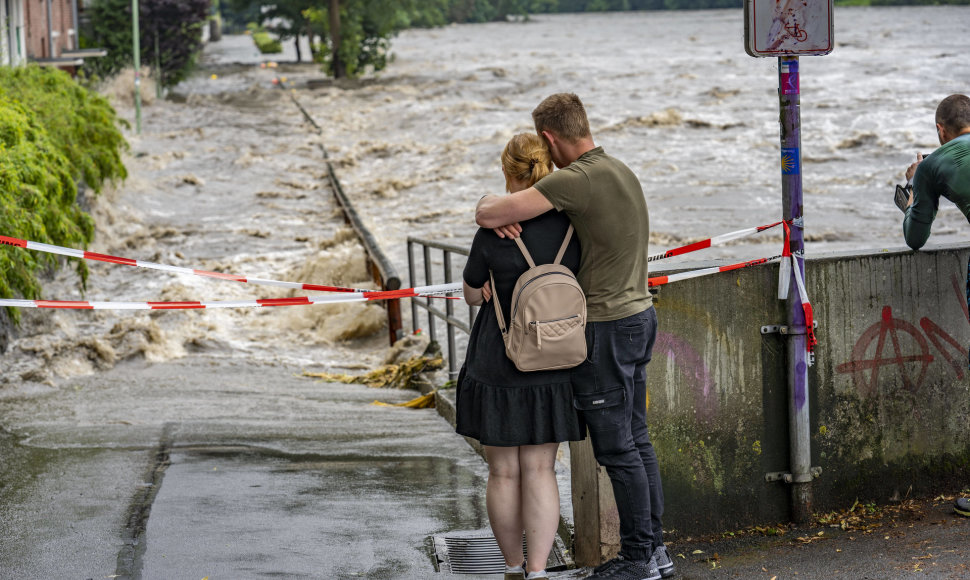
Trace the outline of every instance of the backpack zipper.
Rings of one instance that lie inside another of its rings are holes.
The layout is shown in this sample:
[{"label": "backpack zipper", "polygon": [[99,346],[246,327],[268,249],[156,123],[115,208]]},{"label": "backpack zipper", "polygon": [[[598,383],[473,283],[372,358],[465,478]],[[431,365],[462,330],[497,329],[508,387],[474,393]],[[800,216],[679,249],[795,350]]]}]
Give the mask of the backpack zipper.
[{"label": "backpack zipper", "polygon": [[575,318],[579,318],[579,314],[573,315],[556,319],[544,321],[532,321],[528,324],[531,326],[535,325],[535,329],[537,341],[537,346],[538,350],[541,350],[541,325],[561,321],[567,320]]},{"label": "backpack zipper", "polygon": [[511,324],[511,319],[514,318],[518,308],[518,298],[525,290],[531,283],[543,277],[551,275],[567,275],[562,272],[546,272],[532,279],[527,283],[519,289],[519,293],[514,297],[512,302],[513,310],[511,311],[510,322]]},{"label": "backpack zipper", "polygon": [[531,325],[546,324],[556,322],[567,320],[574,318],[578,318],[580,316],[577,314],[572,315],[560,318],[547,320],[537,321],[532,321],[528,323]]}]

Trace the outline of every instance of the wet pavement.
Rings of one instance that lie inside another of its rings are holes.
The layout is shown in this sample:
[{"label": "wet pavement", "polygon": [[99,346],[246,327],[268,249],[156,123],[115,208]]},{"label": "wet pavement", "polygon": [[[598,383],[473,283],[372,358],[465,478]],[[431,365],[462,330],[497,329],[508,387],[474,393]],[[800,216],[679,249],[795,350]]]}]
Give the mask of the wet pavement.
[{"label": "wet pavement", "polygon": [[861,517],[836,517],[831,521],[802,527],[768,526],[724,533],[714,538],[677,540],[669,545],[679,571],[678,577],[687,580],[732,578],[773,580],[808,579],[885,580],[908,579],[970,579],[970,519],[952,514],[953,497],[948,496],[908,501],[899,504],[858,506],[854,513],[866,513]]},{"label": "wet pavement", "polygon": [[435,574],[428,539],[436,533],[485,527],[484,463],[435,411],[374,406],[374,399],[397,403],[414,397],[415,391],[375,390],[363,386],[323,383],[299,375],[300,369],[288,365],[248,364],[201,355],[161,364],[129,363],[107,372],[73,380],[40,392],[4,392],[0,404],[5,432],[0,441],[4,463],[0,479],[0,578],[264,578],[423,578]]}]

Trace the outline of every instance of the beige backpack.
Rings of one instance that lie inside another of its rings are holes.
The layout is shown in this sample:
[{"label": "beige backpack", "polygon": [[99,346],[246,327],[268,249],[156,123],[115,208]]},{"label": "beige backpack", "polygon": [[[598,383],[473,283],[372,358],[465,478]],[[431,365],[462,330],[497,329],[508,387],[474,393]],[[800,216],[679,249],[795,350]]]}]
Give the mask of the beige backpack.
[{"label": "beige backpack", "polygon": [[514,287],[510,309],[510,325],[506,327],[495,284],[491,273],[493,300],[507,355],[521,372],[572,368],[585,360],[587,351],[585,337],[586,309],[585,295],[573,273],[560,263],[573,233],[571,224],[553,264],[536,265],[520,237],[514,239],[530,268],[520,275]]}]

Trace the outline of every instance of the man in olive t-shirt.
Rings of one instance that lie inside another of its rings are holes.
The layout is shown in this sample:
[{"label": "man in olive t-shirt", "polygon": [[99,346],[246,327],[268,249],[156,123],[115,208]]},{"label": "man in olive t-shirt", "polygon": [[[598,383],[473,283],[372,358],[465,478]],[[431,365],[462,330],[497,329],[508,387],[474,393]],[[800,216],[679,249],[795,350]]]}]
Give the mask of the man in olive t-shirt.
[{"label": "man in olive t-shirt", "polygon": [[553,161],[559,169],[529,189],[505,196],[488,195],[481,199],[476,209],[476,221],[481,227],[494,228],[500,236],[516,237],[521,230],[518,223],[555,208],[568,214],[583,248],[578,279],[587,296],[587,360],[572,371],[575,404],[585,417],[596,459],[609,473],[619,514],[621,545],[618,557],[598,567],[590,579],[653,580],[673,575],[674,567],[662,539],[663,494],[656,455],[648,435],[646,419],[646,369],[657,333],[657,318],[647,286],[647,266],[649,227],[647,207],[639,181],[629,168],[594,145],[583,105],[576,95],[563,93],[549,96],[532,112],[537,132],[547,141]]},{"label": "man in olive t-shirt", "polygon": [[582,244],[582,257],[578,279],[587,296],[588,320],[593,322],[616,320],[641,312],[651,307],[652,303],[647,284],[647,253],[649,230],[647,206],[639,181],[628,167],[605,153],[601,146],[586,152],[567,166],[536,183],[534,187],[558,210],[569,216]]},{"label": "man in olive t-shirt", "polygon": [[[938,106],[935,117],[936,127],[941,146],[924,159],[921,154],[917,154],[917,161],[907,169],[906,176],[913,184],[903,223],[904,239],[912,249],[917,250],[923,246],[929,237],[931,225],[937,213],[941,196],[954,203],[970,221],[970,96],[955,94],[944,98]],[[970,517],[970,498],[958,498],[953,509],[959,515]],[[968,261],[966,291],[968,308],[970,308],[970,261]]]}]

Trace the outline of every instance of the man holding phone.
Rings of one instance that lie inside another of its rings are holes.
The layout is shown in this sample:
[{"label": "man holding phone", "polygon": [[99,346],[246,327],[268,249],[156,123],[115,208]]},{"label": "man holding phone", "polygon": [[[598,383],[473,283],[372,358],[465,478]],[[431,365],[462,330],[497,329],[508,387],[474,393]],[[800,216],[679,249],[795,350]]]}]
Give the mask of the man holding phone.
[{"label": "man holding phone", "polygon": [[[907,180],[912,182],[908,198],[901,207],[905,213],[903,228],[906,243],[914,250],[921,248],[927,240],[939,206],[940,196],[954,203],[970,221],[970,99],[966,95],[954,94],[943,99],[938,106],[935,117],[936,128],[941,146],[927,157],[917,153],[917,161],[909,166],[906,171]],[[958,498],[954,507],[955,512],[960,515],[970,517],[970,499]],[[970,309],[970,262],[968,262],[967,283],[967,301]]]}]

